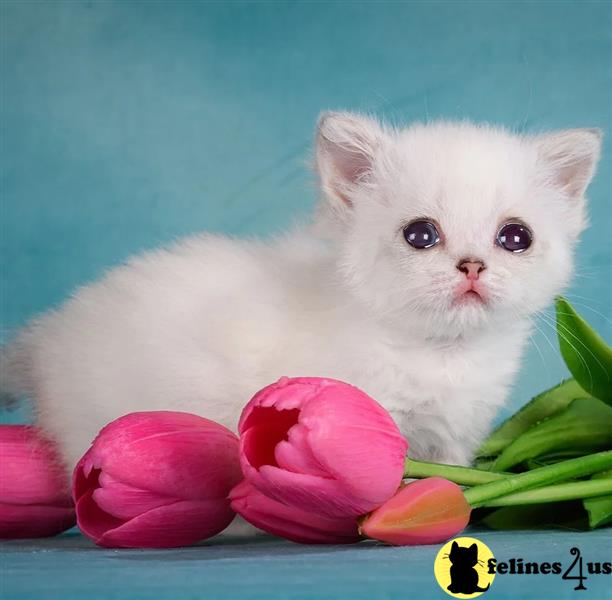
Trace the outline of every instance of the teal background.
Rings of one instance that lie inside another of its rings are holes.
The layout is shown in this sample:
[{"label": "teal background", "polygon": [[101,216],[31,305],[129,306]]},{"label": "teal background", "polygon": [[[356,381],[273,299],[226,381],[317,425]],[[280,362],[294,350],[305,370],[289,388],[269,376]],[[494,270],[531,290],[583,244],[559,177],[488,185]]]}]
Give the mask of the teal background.
[{"label": "teal background", "polygon": [[[307,167],[314,124],[320,110],[351,109],[371,112],[398,123],[442,117],[490,121],[528,132],[576,126],[602,127],[609,141],[612,133],[612,4],[608,2],[289,2],[1,1],[0,6],[0,60],[2,83],[0,102],[1,281],[0,332],[4,340],[30,317],[61,302],[75,286],[90,281],[131,254],[203,229],[238,235],[269,235],[309,212],[317,196]],[[194,571],[199,549],[150,555],[138,563],[137,554],[97,553],[84,541],[68,552],[64,537],[56,541],[8,545],[2,564],[6,571],[4,598],[42,596],[34,574],[52,572],[54,581],[44,597],[83,597],[84,576],[97,580],[99,597],[149,597],[137,587],[160,569],[171,577],[156,597],[173,597]],[[569,296],[579,310],[608,340],[612,340],[612,178],[607,140],[599,173],[590,190],[592,224],[579,247],[577,275]],[[292,550],[296,562],[283,562],[284,549],[268,553],[238,546],[222,572],[208,590],[188,588],[185,597],[212,597],[245,590],[235,582],[253,572],[260,578],[248,597],[272,597],[260,577],[275,581],[275,568],[286,569],[277,588],[283,597],[307,597],[303,582],[320,579],[322,596],[342,597],[344,588],[329,584],[329,551]],[[375,568],[363,570],[361,549],[343,549],[339,581],[350,582],[353,562],[365,590],[381,589],[381,597],[414,597],[445,597],[424,573],[433,548],[404,550],[405,563],[393,563],[390,548],[370,557]],[[505,414],[565,375],[553,330],[541,320]],[[533,559],[553,550],[568,554],[567,534],[557,532],[528,545]],[[529,597],[546,597],[546,590],[572,590],[564,583],[534,577]],[[525,555],[526,537],[498,533],[497,542]],[[611,537],[581,537],[581,544],[598,558]],[[4,423],[28,418],[23,410],[0,416]],[[509,582],[490,597],[512,597]],[[386,565],[405,570],[400,578],[387,574]],[[120,579],[108,578],[123,557]]]},{"label": "teal background", "polygon": [[[465,118],[502,123],[520,132],[579,126],[601,126],[609,140],[612,129],[612,6],[610,2],[154,2],[4,1],[1,6],[2,130],[0,164],[2,203],[0,330],[4,338],[32,316],[61,302],[78,285],[90,281],[129,255],[202,229],[239,235],[267,235],[310,212],[317,195],[308,165],[314,123],[320,110],[351,109],[372,112],[397,123],[440,118]],[[611,339],[612,293],[612,186],[609,145],[606,141],[601,168],[590,190],[592,226],[585,234],[578,255],[578,271],[570,297],[593,325]],[[532,394],[557,382],[565,373],[552,329],[543,320],[530,348],[513,397],[514,407]]]}]

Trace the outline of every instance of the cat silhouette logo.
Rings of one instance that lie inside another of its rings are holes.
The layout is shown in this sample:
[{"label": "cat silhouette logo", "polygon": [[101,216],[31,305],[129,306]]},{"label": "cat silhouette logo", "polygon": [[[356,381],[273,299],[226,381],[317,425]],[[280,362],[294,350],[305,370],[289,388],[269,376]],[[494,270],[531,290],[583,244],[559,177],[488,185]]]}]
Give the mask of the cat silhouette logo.
[{"label": "cat silhouette logo", "polygon": [[453,597],[460,598],[475,598],[486,592],[489,588],[496,574],[488,572],[487,566],[488,560],[494,557],[489,547],[479,540],[471,537],[460,537],[449,541],[439,550],[434,563],[434,572],[436,580],[443,590]]}]

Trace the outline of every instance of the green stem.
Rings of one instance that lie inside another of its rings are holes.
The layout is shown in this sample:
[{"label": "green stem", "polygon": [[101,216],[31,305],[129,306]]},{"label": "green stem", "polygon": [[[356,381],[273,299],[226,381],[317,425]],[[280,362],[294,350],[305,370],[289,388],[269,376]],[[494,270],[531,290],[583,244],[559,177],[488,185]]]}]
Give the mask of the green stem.
[{"label": "green stem", "polygon": [[406,458],[405,465],[404,478],[408,478],[419,479],[434,476],[440,476],[459,485],[471,486],[488,483],[506,478],[509,474],[503,473],[486,471],[478,469],[453,465],[434,463]]},{"label": "green stem", "polygon": [[486,502],[486,507],[509,506],[555,502],[582,499],[607,495],[612,494],[612,479],[593,479],[591,480],[558,484],[510,494],[499,498],[496,498]]},{"label": "green stem", "polygon": [[612,450],[595,453],[564,461],[505,478],[473,487],[464,491],[465,498],[472,507],[487,505],[493,499],[530,488],[540,487],[573,478],[586,476],[601,471],[612,469]]}]

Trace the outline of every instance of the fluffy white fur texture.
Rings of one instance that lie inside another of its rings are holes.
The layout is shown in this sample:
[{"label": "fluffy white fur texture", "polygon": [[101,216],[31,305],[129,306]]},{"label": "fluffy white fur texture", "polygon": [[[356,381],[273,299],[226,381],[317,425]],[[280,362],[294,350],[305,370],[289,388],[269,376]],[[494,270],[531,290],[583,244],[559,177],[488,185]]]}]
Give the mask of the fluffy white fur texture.
[{"label": "fluffy white fur texture", "polygon": [[[413,457],[465,464],[489,431],[493,416],[506,399],[530,328],[530,316],[550,303],[570,280],[574,245],[585,224],[584,192],[594,172],[601,147],[597,130],[573,130],[528,137],[488,126],[441,122],[393,130],[370,118],[348,113],[327,113],[320,118],[316,143],[316,163],[323,199],[313,222],[270,241],[242,241],[205,233],[165,249],[146,253],[111,271],[99,281],[78,290],[64,305],[29,324],[2,353],[2,381],[5,392],[28,394],[34,399],[38,424],[58,441],[68,465],[74,464],[104,424],[131,411],[167,409],[197,413],[235,429],[241,409],[257,390],[283,376],[328,376],[354,384],[385,405],[409,440]],[[466,278],[455,266],[462,257],[483,260],[487,268],[479,277],[487,301],[457,301],[457,289]],[[501,224],[518,219],[533,231],[533,245],[521,254],[510,253],[494,243]],[[443,240],[433,248],[415,251],[403,238],[403,226],[420,217],[436,222]]]}]

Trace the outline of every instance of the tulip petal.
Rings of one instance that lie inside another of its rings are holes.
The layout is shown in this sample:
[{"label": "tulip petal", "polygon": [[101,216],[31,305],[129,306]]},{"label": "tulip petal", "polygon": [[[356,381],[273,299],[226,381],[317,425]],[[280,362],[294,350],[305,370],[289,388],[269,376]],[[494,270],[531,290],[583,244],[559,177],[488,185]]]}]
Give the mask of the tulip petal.
[{"label": "tulip petal", "polygon": [[73,526],[75,522],[74,508],[69,492],[67,475],[56,447],[38,428],[22,425],[0,425],[0,456],[2,460],[0,471],[0,538],[6,539],[44,537],[55,535]]},{"label": "tulip petal", "polygon": [[92,539],[99,545],[109,547],[157,548],[187,546],[221,532],[230,524],[235,515],[227,500],[177,501],[172,504],[161,506],[127,520],[117,518],[104,511],[94,500],[94,488],[85,492],[77,502],[76,507],[79,527],[83,533]]},{"label": "tulip petal", "polygon": [[107,531],[115,529],[123,525],[125,521],[111,515],[100,508],[93,498],[94,488],[90,488],[77,498],[75,507],[78,526],[81,532],[98,543],[101,538]]},{"label": "tulip petal", "polygon": [[83,533],[100,545],[112,547],[171,547],[187,545],[220,532],[230,523],[234,515],[227,496],[230,490],[241,478],[237,438],[227,428],[192,414],[163,412],[131,413],[116,420],[101,431],[91,447],[78,463],[73,474],[73,493],[76,503],[77,522]]},{"label": "tulip petal", "polygon": [[255,394],[243,409],[239,422],[238,429],[240,434],[253,425],[260,419],[252,414],[258,407],[274,407],[279,411],[287,411],[300,408],[306,401],[315,396],[320,390],[334,381],[322,378],[295,378],[281,377],[278,381],[265,387]]},{"label": "tulip petal", "polygon": [[0,502],[0,539],[17,539],[47,537],[56,535],[75,525],[75,512],[73,507],[45,505],[16,505]]},{"label": "tulip petal", "polygon": [[302,473],[324,477],[329,477],[328,473],[316,459],[313,454],[308,443],[308,431],[303,425],[299,424],[292,426],[288,433],[288,439],[282,441],[277,444],[274,452],[277,465],[281,468],[298,473]]},{"label": "tulip petal", "polygon": [[405,486],[393,497],[365,518],[361,526],[361,532],[369,537],[395,545],[412,545],[441,543],[462,531],[468,524],[472,508],[467,502],[460,487],[438,476],[412,482]]},{"label": "tulip petal", "polygon": [[101,469],[116,480],[136,488],[184,499],[222,498],[242,478],[238,460],[238,438],[224,427],[207,419],[186,413],[162,411],[129,414],[114,421],[101,431],[86,455],[87,463]]},{"label": "tulip petal", "polygon": [[72,506],[69,491],[69,478],[56,447],[38,428],[22,425],[0,425],[0,455],[2,459],[2,468],[0,468],[0,501],[12,504],[42,504],[68,507]]},{"label": "tulip petal", "polygon": [[267,497],[245,480],[233,489],[230,495],[232,508],[246,520],[255,526],[269,533],[300,543],[325,543],[329,544],[346,543],[353,543],[360,540],[355,519],[328,519],[317,514],[307,512],[297,508],[280,503]]},{"label": "tulip petal", "polygon": [[328,386],[301,410],[300,421],[308,430],[308,442],[315,458],[329,474],[344,484],[345,489],[361,499],[366,513],[384,502],[394,494],[402,480],[408,444],[387,411],[367,395],[356,388],[346,385],[340,386]]},{"label": "tulip petal", "polygon": [[[287,439],[289,430],[297,423],[300,411],[296,409],[279,411],[272,407],[257,408],[252,414],[251,424],[244,432],[242,437],[245,441],[241,445],[242,451],[246,456],[253,467],[258,468],[262,465],[267,464],[276,465],[275,450],[278,443]],[[251,439],[257,439],[257,444],[250,443]]]},{"label": "tulip petal", "polygon": [[94,489],[92,497],[102,510],[117,518],[125,520],[130,519],[157,507],[174,503],[178,499],[146,490],[142,490],[116,481],[110,476],[101,471],[99,478],[100,487]]},{"label": "tulip petal", "polygon": [[280,502],[331,518],[347,518],[362,515],[372,509],[370,502],[365,502],[346,492],[345,486],[336,480],[305,474],[295,473],[265,464],[259,470],[249,469],[245,470],[245,477],[249,481],[264,494]]},{"label": "tulip petal", "polygon": [[109,529],[96,540],[97,544],[107,547],[146,548],[170,548],[191,545],[221,532],[230,524],[235,515],[227,501],[211,500],[194,501],[186,500],[154,509],[136,517],[113,529]]},{"label": "tulip petal", "polygon": [[367,513],[381,504],[394,494],[402,481],[407,444],[391,417],[381,406],[359,389],[339,381],[319,378],[284,378],[258,392],[244,409],[239,426],[242,470],[246,478],[268,496],[286,504],[293,504],[307,510],[335,517],[344,517]]}]

